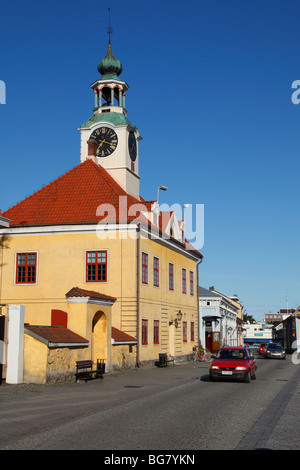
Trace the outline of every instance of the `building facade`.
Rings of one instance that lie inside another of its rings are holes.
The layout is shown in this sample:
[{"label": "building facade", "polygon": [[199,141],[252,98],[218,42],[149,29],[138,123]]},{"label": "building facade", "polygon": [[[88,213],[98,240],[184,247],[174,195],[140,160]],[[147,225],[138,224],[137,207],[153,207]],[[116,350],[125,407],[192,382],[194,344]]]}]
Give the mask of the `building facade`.
[{"label": "building facade", "polygon": [[199,287],[199,321],[200,339],[202,346],[209,351],[214,352],[218,351],[222,346],[238,346],[237,323],[237,314],[238,310],[237,306],[215,291]]},{"label": "building facade", "polygon": [[98,66],[101,77],[91,85],[95,99],[93,115],[78,129],[81,135],[81,159],[80,164],[8,210],[1,215],[2,225],[0,236],[5,237],[6,245],[2,250],[1,279],[1,304],[20,304],[25,305],[24,381],[43,382],[74,372],[76,359],[105,360],[107,370],[146,364],[157,360],[160,353],[166,353],[180,360],[191,351],[198,338],[198,301],[197,297],[198,267],[204,257],[185,240],[182,222],[177,220],[174,214],[159,212],[158,201],[145,201],[140,194],[139,160],[140,156],[139,144],[141,139],[138,129],[128,120],[126,95],[129,85],[118,77],[124,68],[114,56],[109,42],[108,52]]},{"label": "building facade", "polygon": [[250,346],[257,347],[261,343],[267,343],[271,342],[273,337],[272,330],[272,326],[268,325],[263,322],[256,322],[251,324],[249,323],[245,324],[244,329],[245,329],[244,336],[244,343]]}]

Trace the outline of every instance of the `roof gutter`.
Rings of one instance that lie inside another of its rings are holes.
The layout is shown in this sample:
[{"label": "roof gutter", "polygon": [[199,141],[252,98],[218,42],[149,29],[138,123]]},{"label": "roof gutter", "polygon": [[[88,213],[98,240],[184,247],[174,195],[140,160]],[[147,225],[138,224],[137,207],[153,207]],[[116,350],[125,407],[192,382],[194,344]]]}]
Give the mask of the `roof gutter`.
[{"label": "roof gutter", "polygon": [[196,264],[196,278],[197,286],[196,290],[197,306],[197,315],[198,333],[198,347],[200,347],[200,321],[200,317],[199,298],[199,265],[202,263],[203,259],[203,255],[202,258],[200,258]]}]

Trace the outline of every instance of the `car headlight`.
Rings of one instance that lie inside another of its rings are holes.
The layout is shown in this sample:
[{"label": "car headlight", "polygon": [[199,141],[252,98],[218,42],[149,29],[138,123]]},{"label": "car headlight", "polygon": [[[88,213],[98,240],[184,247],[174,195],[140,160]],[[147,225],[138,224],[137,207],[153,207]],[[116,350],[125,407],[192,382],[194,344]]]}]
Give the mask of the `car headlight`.
[{"label": "car headlight", "polygon": [[216,370],[219,370],[219,367],[216,365],[212,365],[211,364],[210,369]]},{"label": "car headlight", "polygon": [[243,366],[238,366],[237,365],[236,370],[243,371],[247,370],[247,367]]}]

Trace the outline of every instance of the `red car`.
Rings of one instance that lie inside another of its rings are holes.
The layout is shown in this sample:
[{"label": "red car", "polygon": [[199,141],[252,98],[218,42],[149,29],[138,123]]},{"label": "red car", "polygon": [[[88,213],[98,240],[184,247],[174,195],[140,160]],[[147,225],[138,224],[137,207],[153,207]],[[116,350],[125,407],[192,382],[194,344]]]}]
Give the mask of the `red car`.
[{"label": "red car", "polygon": [[242,347],[224,347],[219,352],[215,360],[211,363],[209,372],[211,380],[226,379],[233,379],[242,380],[248,383],[252,380],[256,379],[256,371],[257,367],[255,359],[250,354],[249,349]]}]

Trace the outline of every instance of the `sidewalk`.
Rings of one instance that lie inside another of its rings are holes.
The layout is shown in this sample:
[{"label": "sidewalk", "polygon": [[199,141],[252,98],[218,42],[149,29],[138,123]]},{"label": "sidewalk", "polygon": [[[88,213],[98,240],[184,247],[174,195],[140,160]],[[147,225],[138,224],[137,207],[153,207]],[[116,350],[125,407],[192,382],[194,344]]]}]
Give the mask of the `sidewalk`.
[{"label": "sidewalk", "polygon": [[236,450],[252,450],[256,449],[275,450],[300,450],[300,430],[299,426],[300,410],[300,368],[298,368],[291,379],[277,396],[240,443]]}]

